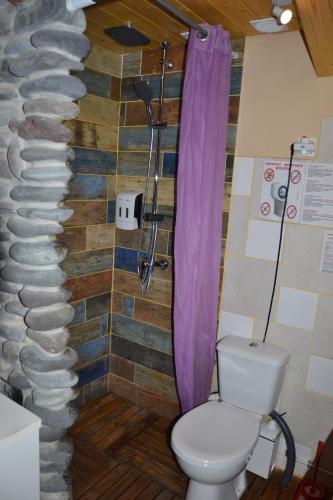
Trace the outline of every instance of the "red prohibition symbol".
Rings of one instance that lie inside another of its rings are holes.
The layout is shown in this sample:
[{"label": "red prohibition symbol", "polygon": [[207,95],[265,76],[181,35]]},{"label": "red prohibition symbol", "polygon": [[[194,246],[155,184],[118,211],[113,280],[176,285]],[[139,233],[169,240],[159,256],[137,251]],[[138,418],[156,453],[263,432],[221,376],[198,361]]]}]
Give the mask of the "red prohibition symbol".
[{"label": "red prohibition symbol", "polygon": [[287,209],[287,217],[290,219],[294,219],[296,217],[297,213],[297,208],[293,205],[289,205]]},{"label": "red prohibition symbol", "polygon": [[261,205],[261,214],[264,216],[268,216],[270,212],[270,204],[267,202],[263,202]]},{"label": "red prohibition symbol", "polygon": [[264,173],[264,177],[267,182],[271,182],[274,178],[274,170],[271,168],[267,168]]},{"label": "red prohibition symbol", "polygon": [[298,170],[296,169],[292,171],[291,176],[291,182],[294,184],[298,184],[301,180],[301,172]]}]

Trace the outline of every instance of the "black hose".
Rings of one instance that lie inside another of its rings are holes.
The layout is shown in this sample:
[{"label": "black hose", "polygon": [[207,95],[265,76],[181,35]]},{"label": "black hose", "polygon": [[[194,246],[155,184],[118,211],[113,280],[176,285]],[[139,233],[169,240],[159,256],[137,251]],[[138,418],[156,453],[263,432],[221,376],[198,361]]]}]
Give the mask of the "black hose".
[{"label": "black hose", "polygon": [[279,413],[274,410],[270,415],[272,419],[273,419],[277,422],[281,429],[285,439],[287,448],[287,461],[282,480],[282,486],[287,487],[291,481],[293,477],[295,466],[296,459],[296,455],[295,444],[293,436],[289,427],[286,422]]}]

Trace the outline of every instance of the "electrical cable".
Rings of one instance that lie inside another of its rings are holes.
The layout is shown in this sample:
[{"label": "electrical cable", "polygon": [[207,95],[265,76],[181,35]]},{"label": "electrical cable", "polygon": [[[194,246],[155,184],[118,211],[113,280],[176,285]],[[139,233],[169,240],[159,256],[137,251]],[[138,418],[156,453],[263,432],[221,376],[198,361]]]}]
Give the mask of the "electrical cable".
[{"label": "electrical cable", "polygon": [[291,146],[290,158],[288,172],[288,178],[286,188],[284,204],[283,210],[280,227],[280,233],[279,240],[277,257],[274,278],[272,291],[270,303],[265,330],[263,338],[263,342],[265,343],[268,331],[272,310],[273,302],[274,300],[277,281],[282,244],[284,224],[286,211],[287,207],[288,196],[291,179],[291,174],[294,155],[294,142]]}]

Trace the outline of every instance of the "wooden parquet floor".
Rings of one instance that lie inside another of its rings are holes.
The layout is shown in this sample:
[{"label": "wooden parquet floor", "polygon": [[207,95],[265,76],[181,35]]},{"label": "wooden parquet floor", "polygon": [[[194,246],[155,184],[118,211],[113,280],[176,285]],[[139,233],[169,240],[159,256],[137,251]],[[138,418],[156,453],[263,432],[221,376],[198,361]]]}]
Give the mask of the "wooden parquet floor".
[{"label": "wooden parquet floor", "polygon": [[[75,500],[112,500],[116,499],[127,500],[175,500],[184,498],[187,484],[187,479],[178,468],[168,444],[171,421],[153,413],[113,394],[108,395],[92,403],[82,410],[79,420],[71,431],[74,444],[74,456],[71,468]],[[279,484],[282,474],[277,472],[267,481],[248,472],[249,488],[242,498],[248,500],[258,499],[265,500],[292,500],[299,484],[297,479],[279,496]]]}]

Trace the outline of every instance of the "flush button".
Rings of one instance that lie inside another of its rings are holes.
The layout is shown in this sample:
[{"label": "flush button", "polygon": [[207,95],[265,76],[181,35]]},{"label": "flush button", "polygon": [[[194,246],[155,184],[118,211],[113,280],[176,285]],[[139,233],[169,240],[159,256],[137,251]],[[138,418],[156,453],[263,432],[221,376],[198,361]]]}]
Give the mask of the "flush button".
[{"label": "flush button", "polygon": [[250,345],[248,346],[252,347],[256,347],[259,345],[255,342],[252,342],[248,344]]}]

